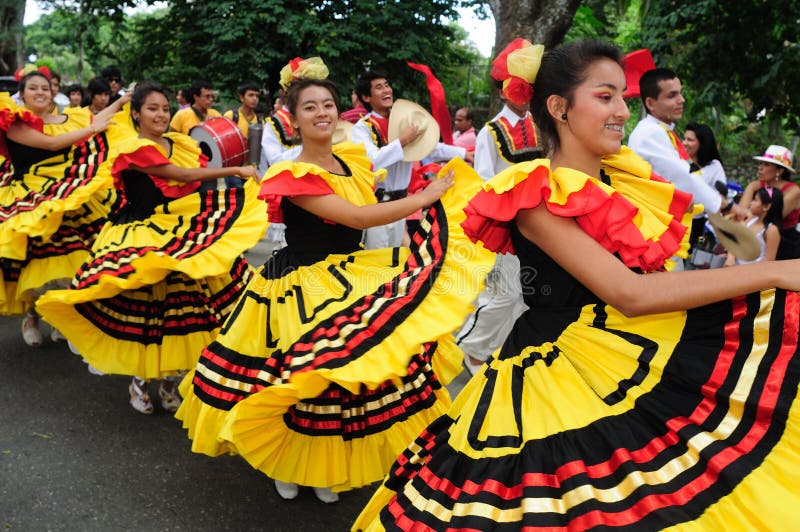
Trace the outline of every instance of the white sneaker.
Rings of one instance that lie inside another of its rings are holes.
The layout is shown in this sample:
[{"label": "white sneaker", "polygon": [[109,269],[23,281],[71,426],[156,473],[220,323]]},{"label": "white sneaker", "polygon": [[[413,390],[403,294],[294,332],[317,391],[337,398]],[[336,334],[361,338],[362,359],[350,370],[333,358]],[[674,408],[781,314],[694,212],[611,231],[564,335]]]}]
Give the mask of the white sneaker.
[{"label": "white sneaker", "polygon": [[101,371],[88,362],[86,359],[83,359],[83,362],[87,364],[88,368],[87,368],[89,373],[95,375],[99,376],[103,376],[106,374],[105,373]]},{"label": "white sneaker", "polygon": [[22,320],[21,328],[23,339],[28,346],[33,347],[38,347],[42,345],[43,341],[43,337],[39,328],[39,321],[37,316],[27,313]]},{"label": "white sneaker", "polygon": [[280,497],[285,500],[291,500],[297,497],[299,492],[299,488],[297,484],[284,482],[277,480],[274,481],[276,490]]},{"label": "white sneaker", "polygon": [[322,502],[326,504],[331,504],[339,501],[339,497],[338,493],[333,492],[330,488],[324,488],[314,487],[313,490],[317,498]]},{"label": "white sneaker", "polygon": [[51,341],[56,342],[63,342],[67,340],[65,336],[57,329],[52,327],[51,331],[50,336]]}]

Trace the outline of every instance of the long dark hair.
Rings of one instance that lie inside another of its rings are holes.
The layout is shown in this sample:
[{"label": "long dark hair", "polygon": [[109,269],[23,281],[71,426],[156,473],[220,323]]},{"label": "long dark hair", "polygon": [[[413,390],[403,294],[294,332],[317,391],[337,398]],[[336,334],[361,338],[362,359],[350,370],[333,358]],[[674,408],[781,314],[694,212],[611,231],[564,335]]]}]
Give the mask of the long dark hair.
[{"label": "long dark hair", "polygon": [[780,229],[782,227],[783,211],[783,195],[780,189],[773,187],[763,187],[756,190],[755,195],[764,206],[770,206],[766,214],[764,220],[764,226],[765,230],[771,223]]},{"label": "long dark hair", "polygon": [[534,84],[534,93],[531,102],[531,111],[534,120],[551,152],[559,147],[560,143],[557,132],[555,121],[547,109],[547,99],[552,95],[557,95],[566,99],[569,108],[572,104],[575,89],[586,79],[588,68],[599,59],[609,59],[622,66],[619,48],[612,44],[597,40],[587,39],[568,43],[545,53]]},{"label": "long dark hair", "polygon": [[701,168],[706,166],[716,159],[722,163],[722,160],[717,147],[717,143],[713,132],[710,127],[705,124],[694,122],[689,122],[686,126],[685,130],[694,132],[699,144],[697,155],[697,162]]}]

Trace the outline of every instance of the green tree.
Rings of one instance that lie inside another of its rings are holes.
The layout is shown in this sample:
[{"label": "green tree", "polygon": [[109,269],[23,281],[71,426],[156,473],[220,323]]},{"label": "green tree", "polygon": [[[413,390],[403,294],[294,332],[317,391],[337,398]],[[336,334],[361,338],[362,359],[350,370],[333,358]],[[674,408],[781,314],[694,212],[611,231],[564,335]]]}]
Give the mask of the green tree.
[{"label": "green tree", "polygon": [[25,10],[25,0],[4,0],[0,8],[0,75],[10,75],[20,66],[24,63],[23,50],[23,22]]},{"label": "green tree", "polygon": [[70,32],[77,47],[77,69],[76,78],[79,82],[83,82],[83,74],[84,56],[87,49],[97,49],[101,45],[103,34],[99,29],[111,25],[111,30],[105,34],[104,48],[107,55],[113,56],[114,51],[121,43],[109,38],[117,34],[125,17],[124,9],[140,5],[139,0],[40,0],[43,8],[55,10],[62,16],[60,20],[64,30]]},{"label": "green tree", "polygon": [[292,57],[321,55],[344,94],[349,93],[356,77],[367,66],[387,71],[399,96],[425,102],[427,94],[416,73],[405,65],[406,60],[428,64],[436,72],[445,71],[449,65],[466,64],[469,54],[451,45],[453,31],[444,20],[457,18],[452,1],[438,0],[422,3],[405,0],[331,1],[294,2],[287,0],[215,0],[211,1],[171,0],[167,9],[142,17],[131,17],[124,31],[125,49],[120,52],[126,73],[135,78],[154,78],[175,86],[188,84],[192,79],[201,78],[213,81],[218,88],[231,95],[243,80],[253,79],[273,91],[277,90],[280,70]]}]

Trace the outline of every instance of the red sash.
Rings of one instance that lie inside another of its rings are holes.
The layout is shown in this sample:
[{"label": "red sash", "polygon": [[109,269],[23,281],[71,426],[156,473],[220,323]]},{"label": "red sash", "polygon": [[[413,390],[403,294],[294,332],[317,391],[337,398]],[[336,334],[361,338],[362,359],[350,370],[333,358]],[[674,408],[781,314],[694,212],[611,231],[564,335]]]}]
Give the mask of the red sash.
[{"label": "red sash", "polygon": [[372,131],[375,144],[379,147],[384,146],[388,144],[388,118],[379,117],[373,114],[369,114],[362,119],[369,125]]}]

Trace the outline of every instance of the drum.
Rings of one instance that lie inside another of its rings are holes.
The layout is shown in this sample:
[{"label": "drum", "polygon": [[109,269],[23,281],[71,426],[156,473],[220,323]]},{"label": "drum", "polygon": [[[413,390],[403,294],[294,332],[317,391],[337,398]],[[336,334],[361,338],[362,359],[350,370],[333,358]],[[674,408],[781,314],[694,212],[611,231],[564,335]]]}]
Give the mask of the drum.
[{"label": "drum", "polygon": [[227,117],[213,117],[192,128],[189,133],[198,143],[201,150],[208,159],[208,168],[218,168],[234,166],[242,166],[247,164],[248,148],[243,135],[235,123]]}]

